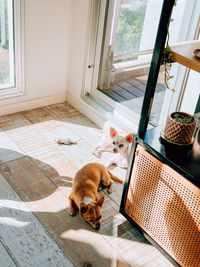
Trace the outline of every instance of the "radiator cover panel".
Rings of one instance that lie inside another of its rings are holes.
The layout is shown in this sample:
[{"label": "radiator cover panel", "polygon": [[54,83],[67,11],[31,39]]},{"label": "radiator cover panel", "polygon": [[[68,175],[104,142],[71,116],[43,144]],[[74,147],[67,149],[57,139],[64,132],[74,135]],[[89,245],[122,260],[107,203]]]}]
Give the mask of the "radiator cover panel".
[{"label": "radiator cover panel", "polygon": [[153,239],[178,263],[184,267],[200,267],[200,189],[195,186],[182,176],[171,168],[157,159],[148,152],[139,144],[136,149],[134,163],[129,186],[128,193],[124,209],[125,213],[135,222]]}]

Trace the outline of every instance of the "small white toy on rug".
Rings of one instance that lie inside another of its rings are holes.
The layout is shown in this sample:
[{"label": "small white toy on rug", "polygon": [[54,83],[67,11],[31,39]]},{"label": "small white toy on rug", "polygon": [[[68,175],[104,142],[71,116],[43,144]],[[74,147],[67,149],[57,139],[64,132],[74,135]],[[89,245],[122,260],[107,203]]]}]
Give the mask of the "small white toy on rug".
[{"label": "small white toy on rug", "polygon": [[94,149],[92,152],[96,157],[100,158],[102,154],[102,152],[110,152],[114,153],[113,157],[110,160],[107,166],[109,169],[112,165],[116,165],[122,168],[126,168],[128,167],[129,153],[129,144],[131,144],[133,140],[133,133],[128,134],[127,136],[123,136],[119,135],[117,131],[113,128],[111,126],[110,131],[110,136],[103,136],[103,137],[100,142]]},{"label": "small white toy on rug", "polygon": [[63,144],[68,145],[77,144],[77,140],[73,140],[69,138],[65,138],[61,137],[59,138],[58,138],[55,140],[57,144]]}]

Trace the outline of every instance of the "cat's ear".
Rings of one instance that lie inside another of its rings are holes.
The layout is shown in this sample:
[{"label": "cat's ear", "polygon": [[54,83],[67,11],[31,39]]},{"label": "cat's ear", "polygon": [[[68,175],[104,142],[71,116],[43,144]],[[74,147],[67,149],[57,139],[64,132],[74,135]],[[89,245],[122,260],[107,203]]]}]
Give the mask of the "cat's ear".
[{"label": "cat's ear", "polygon": [[110,130],[110,137],[113,138],[117,135],[117,131],[115,129],[111,127]]},{"label": "cat's ear", "polygon": [[130,134],[126,136],[126,140],[128,143],[132,143],[133,141],[133,136],[134,136],[132,132],[131,134]]}]

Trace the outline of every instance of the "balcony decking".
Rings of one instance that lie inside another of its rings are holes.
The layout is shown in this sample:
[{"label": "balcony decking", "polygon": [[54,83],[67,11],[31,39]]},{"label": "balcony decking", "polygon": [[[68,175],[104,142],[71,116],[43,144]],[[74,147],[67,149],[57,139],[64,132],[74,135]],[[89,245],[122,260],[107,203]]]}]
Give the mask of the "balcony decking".
[{"label": "balcony decking", "polygon": [[[101,90],[102,92],[111,98],[115,101],[120,103],[130,108],[130,109],[138,114],[140,114],[142,106],[148,75],[144,75],[146,76],[132,77],[116,81],[112,84],[109,90]],[[153,124],[157,125],[158,123],[162,105],[165,93],[165,90],[163,74],[161,73],[159,76],[158,82],[156,88],[154,100],[151,113],[150,120]]]}]

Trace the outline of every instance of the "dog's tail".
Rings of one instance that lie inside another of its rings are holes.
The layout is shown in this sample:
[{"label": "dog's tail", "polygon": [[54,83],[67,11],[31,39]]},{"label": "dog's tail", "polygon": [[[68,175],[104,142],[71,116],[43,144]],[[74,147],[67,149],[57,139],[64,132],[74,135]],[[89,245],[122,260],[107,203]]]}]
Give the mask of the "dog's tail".
[{"label": "dog's tail", "polygon": [[110,174],[111,179],[119,183],[123,184],[123,180],[113,174],[108,170],[109,176]]}]

